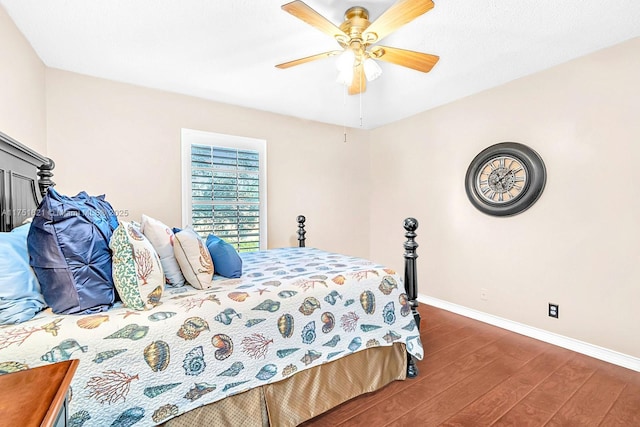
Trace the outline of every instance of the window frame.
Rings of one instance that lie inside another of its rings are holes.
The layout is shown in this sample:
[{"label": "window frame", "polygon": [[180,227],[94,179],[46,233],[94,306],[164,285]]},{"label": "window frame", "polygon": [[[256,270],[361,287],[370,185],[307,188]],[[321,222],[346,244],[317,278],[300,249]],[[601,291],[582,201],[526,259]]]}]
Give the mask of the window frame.
[{"label": "window frame", "polygon": [[192,185],[191,148],[193,144],[212,146],[237,150],[251,150],[259,152],[259,213],[260,217],[259,224],[260,229],[259,250],[267,249],[267,161],[266,140],[190,129],[181,128],[181,170],[182,227],[192,226]]}]

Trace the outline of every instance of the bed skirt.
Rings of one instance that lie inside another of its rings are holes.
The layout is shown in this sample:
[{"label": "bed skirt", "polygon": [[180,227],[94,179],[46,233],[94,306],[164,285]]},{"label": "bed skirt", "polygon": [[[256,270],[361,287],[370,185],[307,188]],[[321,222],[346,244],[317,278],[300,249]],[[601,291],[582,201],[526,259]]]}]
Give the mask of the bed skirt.
[{"label": "bed skirt", "polygon": [[340,359],[300,372],[285,380],[265,385],[198,408],[167,421],[163,426],[168,427],[187,427],[217,425],[227,425],[253,427],[274,426],[282,427],[295,426],[327,411],[359,395],[375,391],[396,380],[404,380],[406,376],[407,357],[404,344],[397,343],[392,346],[370,348]]}]

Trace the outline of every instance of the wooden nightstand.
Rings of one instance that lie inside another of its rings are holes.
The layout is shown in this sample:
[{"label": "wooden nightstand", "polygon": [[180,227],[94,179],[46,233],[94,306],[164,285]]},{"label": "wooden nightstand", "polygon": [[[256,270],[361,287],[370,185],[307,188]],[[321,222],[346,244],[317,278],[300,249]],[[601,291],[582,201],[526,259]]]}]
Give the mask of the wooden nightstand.
[{"label": "wooden nightstand", "polygon": [[28,427],[35,426],[58,427],[67,426],[68,411],[67,406],[67,396],[71,381],[79,362],[78,360],[70,360],[0,376],[0,425]]}]

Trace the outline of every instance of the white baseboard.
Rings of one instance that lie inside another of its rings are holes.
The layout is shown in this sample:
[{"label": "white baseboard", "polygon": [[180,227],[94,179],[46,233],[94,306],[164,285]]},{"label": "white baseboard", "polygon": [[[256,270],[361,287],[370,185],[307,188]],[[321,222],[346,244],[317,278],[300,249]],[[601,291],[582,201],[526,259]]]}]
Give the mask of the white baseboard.
[{"label": "white baseboard", "polygon": [[635,357],[591,344],[544,330],[506,319],[439,299],[425,295],[419,293],[418,298],[419,302],[449,311],[470,318],[530,337],[592,357],[620,366],[636,371],[640,372],[640,358]]}]

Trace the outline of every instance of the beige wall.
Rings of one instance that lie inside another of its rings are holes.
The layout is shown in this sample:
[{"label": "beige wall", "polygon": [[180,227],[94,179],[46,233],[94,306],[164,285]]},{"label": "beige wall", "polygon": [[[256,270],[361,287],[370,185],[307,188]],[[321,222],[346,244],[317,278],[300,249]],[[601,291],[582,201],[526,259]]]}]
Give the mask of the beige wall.
[{"label": "beige wall", "polygon": [[359,256],[368,256],[369,241],[368,186],[369,179],[368,132],[351,130],[348,143],[343,143],[343,128],[249,109],[225,105],[196,98],[128,85],[53,69],[47,69],[48,155],[56,161],[55,179],[58,191],[72,195],[83,189],[91,193],[105,193],[114,208],[131,212],[128,218],[138,220],[143,212],[175,226],[181,224],[181,176],[180,143],[181,127],[267,140],[268,222],[268,247],[282,247],[296,244],[296,216],[301,213],[307,216],[307,245]]},{"label": "beige wall", "polygon": [[[397,248],[403,239],[389,230],[410,214],[421,222],[418,230],[419,254],[419,292],[427,295],[635,356],[640,358],[640,311],[637,306],[640,301],[640,167],[640,39],[636,39],[373,131],[371,135],[371,233],[371,258],[400,267],[402,260]],[[466,198],[463,179],[473,157],[487,146],[504,141],[522,142],[534,148],[544,159],[548,173],[547,187],[535,206],[517,216],[505,218],[490,217],[476,210]],[[549,318],[546,312],[549,301],[560,304],[560,319]],[[488,301],[480,300],[480,288],[488,289]]]},{"label": "beige wall", "polygon": [[17,28],[2,6],[0,6],[0,57],[2,61],[0,68],[0,131],[8,135],[42,154],[46,154],[46,116],[45,93],[45,67],[28,42]]}]

